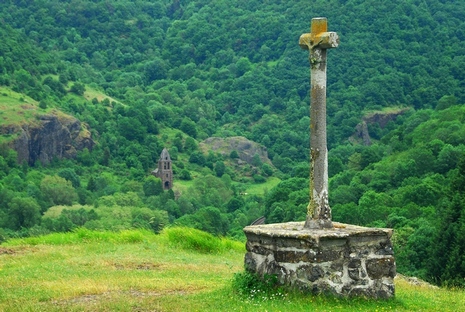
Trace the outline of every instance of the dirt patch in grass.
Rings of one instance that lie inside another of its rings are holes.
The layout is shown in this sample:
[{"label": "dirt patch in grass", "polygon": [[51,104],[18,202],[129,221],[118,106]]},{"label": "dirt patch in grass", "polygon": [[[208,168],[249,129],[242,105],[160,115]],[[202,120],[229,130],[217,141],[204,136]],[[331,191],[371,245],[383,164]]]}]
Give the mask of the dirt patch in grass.
[{"label": "dirt patch in grass", "polygon": [[35,110],[36,108],[36,107],[32,105],[24,104],[25,105],[21,105],[21,108],[25,110]]},{"label": "dirt patch in grass", "polygon": [[158,269],[159,270],[163,268],[163,265],[159,263],[144,262],[140,262],[118,263],[110,262],[107,264],[113,267],[117,270],[154,270]]},{"label": "dirt patch in grass", "polygon": [[72,298],[59,300],[54,300],[51,302],[55,305],[63,306],[64,305],[89,304],[96,303],[100,301],[109,300],[114,297],[118,297],[123,296],[135,298],[158,297],[164,296],[179,295],[185,295],[190,293],[192,291],[184,290],[156,291],[143,291],[131,289],[132,290],[110,291],[104,292],[100,294],[92,294],[84,295]]},{"label": "dirt patch in grass", "polygon": [[0,255],[7,254],[12,255],[10,254],[15,254],[16,252],[15,250],[8,248],[0,247]]},{"label": "dirt patch in grass", "polygon": [[3,255],[19,255],[31,252],[34,252],[38,250],[34,247],[26,246],[21,246],[13,248],[1,247],[0,245],[0,256]]}]

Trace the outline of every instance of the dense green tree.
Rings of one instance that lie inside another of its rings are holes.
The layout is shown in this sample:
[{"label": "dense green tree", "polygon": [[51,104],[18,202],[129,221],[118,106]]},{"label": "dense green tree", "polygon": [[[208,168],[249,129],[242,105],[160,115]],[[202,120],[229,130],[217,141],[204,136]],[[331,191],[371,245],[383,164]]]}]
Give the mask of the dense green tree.
[{"label": "dense green tree", "polygon": [[199,164],[197,165],[203,166],[206,164],[206,160],[204,155],[200,152],[198,151],[192,152],[189,158],[189,162],[195,164]]},{"label": "dense green tree", "polygon": [[238,152],[236,150],[232,150],[230,153],[229,157],[232,159],[235,159],[239,158]]},{"label": "dense green tree", "polygon": [[62,169],[58,172],[58,176],[63,178],[67,180],[68,181],[70,181],[73,187],[76,188],[80,187],[81,183],[80,184],[80,179],[79,177],[74,170],[75,169],[68,168],[64,168],[66,169]]},{"label": "dense green tree", "polygon": [[179,178],[183,180],[191,180],[192,178],[191,174],[190,174],[189,170],[185,169],[182,169],[179,175]]},{"label": "dense green tree", "polygon": [[214,170],[217,177],[221,177],[225,173],[226,167],[224,163],[224,162],[219,160],[215,163]]},{"label": "dense green tree", "polygon": [[70,91],[78,95],[83,95],[86,90],[84,84],[76,82],[71,86]]},{"label": "dense green tree", "polygon": [[228,230],[228,225],[229,223],[224,213],[223,215],[218,208],[208,206],[198,210],[198,211],[191,215],[186,215],[176,220],[175,224],[187,226],[191,226],[198,229],[217,235],[225,235]]},{"label": "dense green tree", "polygon": [[465,180],[465,157],[462,156],[458,165],[458,169],[455,173],[450,189],[449,196],[450,200],[448,204],[442,207],[444,211],[439,211],[440,221],[439,228],[433,246],[433,253],[434,257],[431,260],[429,269],[429,277],[436,282],[445,285],[465,286],[464,281],[465,276],[463,269],[465,265],[464,259],[465,251],[465,212],[464,208]]},{"label": "dense green tree", "polygon": [[40,188],[43,193],[45,198],[53,205],[71,205],[77,198],[77,194],[70,181],[67,180],[58,176],[45,176],[41,182]]},{"label": "dense green tree", "polygon": [[192,152],[196,150],[197,150],[198,147],[196,142],[195,141],[192,137],[187,137],[184,144],[184,150],[186,150],[188,152]]},{"label": "dense green tree", "polygon": [[185,133],[194,138],[196,138],[197,134],[197,131],[195,123],[190,118],[186,117],[184,117],[180,125],[180,129]]},{"label": "dense green tree", "polygon": [[23,197],[19,196],[13,198],[9,204],[9,209],[8,213],[9,217],[9,220],[6,226],[14,230],[18,230],[22,228],[29,228],[40,223],[40,207],[34,198],[27,197]]},{"label": "dense green tree", "polygon": [[145,180],[143,185],[143,189],[145,196],[149,197],[150,196],[156,196],[162,193],[163,191],[162,181],[160,179],[153,176],[148,176]]}]

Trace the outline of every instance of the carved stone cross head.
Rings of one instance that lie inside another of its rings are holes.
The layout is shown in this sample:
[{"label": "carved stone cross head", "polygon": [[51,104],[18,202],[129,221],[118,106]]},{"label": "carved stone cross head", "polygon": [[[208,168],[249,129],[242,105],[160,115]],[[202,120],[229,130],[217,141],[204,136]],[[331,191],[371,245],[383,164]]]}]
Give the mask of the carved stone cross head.
[{"label": "carved stone cross head", "polygon": [[327,19],[323,17],[319,17],[317,18],[313,18],[311,24],[311,33],[302,34],[299,40],[299,44],[302,49],[309,50],[316,48],[324,49],[335,48],[339,45],[339,37],[336,32],[327,32]]}]

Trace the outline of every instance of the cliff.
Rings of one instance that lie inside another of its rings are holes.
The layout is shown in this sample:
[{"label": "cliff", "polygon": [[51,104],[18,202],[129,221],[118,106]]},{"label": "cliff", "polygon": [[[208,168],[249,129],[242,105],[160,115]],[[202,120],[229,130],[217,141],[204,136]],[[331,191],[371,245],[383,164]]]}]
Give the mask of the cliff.
[{"label": "cliff", "polygon": [[95,144],[91,137],[91,133],[86,128],[79,120],[71,116],[59,112],[55,112],[51,114],[38,115],[35,121],[23,124],[13,124],[5,125],[0,127],[0,135],[11,135],[13,138],[8,145],[16,151],[18,155],[18,163],[26,162],[32,166],[36,161],[40,161],[43,165],[51,162],[53,158],[74,158],[79,150],[86,148],[91,150]]},{"label": "cliff", "polygon": [[394,121],[398,117],[406,112],[411,108],[401,108],[388,111],[378,111],[372,112],[364,116],[361,123],[357,124],[354,135],[349,139],[353,142],[360,142],[364,145],[371,145],[372,143],[371,138],[368,131],[368,125],[377,123],[381,129],[385,128],[390,121]]}]

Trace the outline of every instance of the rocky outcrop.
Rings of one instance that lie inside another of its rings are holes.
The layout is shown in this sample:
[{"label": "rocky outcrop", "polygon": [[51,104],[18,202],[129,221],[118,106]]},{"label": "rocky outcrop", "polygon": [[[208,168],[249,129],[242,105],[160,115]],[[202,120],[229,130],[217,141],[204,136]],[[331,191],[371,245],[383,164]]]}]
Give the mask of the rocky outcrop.
[{"label": "rocky outcrop", "polygon": [[55,158],[74,158],[79,150],[86,148],[91,150],[95,144],[91,137],[90,133],[79,120],[71,116],[56,112],[57,113],[38,116],[35,122],[21,125],[6,125],[0,128],[0,134],[14,136],[15,138],[8,144],[18,153],[18,162],[21,163],[25,162],[32,166],[37,160],[44,164],[48,164]]},{"label": "rocky outcrop", "polygon": [[377,123],[381,129],[385,128],[388,123],[395,120],[398,116],[403,114],[411,108],[402,108],[397,110],[387,111],[376,111],[366,115],[362,118],[362,122],[356,126],[354,135],[350,139],[351,141],[360,142],[364,145],[371,145],[372,141],[368,130],[368,125]]},{"label": "rocky outcrop", "polygon": [[208,138],[199,144],[201,150],[206,153],[208,150],[212,150],[225,156],[229,156],[233,150],[237,151],[240,160],[251,164],[255,154],[258,154],[262,162],[265,163],[271,164],[271,161],[269,160],[266,147],[240,136],[223,138],[216,137],[212,137]]},{"label": "rocky outcrop", "polygon": [[398,116],[403,114],[407,111],[411,109],[409,108],[402,108],[397,110],[389,111],[385,112],[379,111],[374,112],[363,117],[363,122],[364,120],[367,124],[378,123],[381,128],[385,128],[387,124],[391,121],[395,120]]},{"label": "rocky outcrop", "polygon": [[363,144],[364,145],[369,146],[367,145],[371,145],[371,140],[368,129],[367,123],[364,121],[363,121],[357,125],[355,131],[354,137],[359,140],[361,139]]}]

